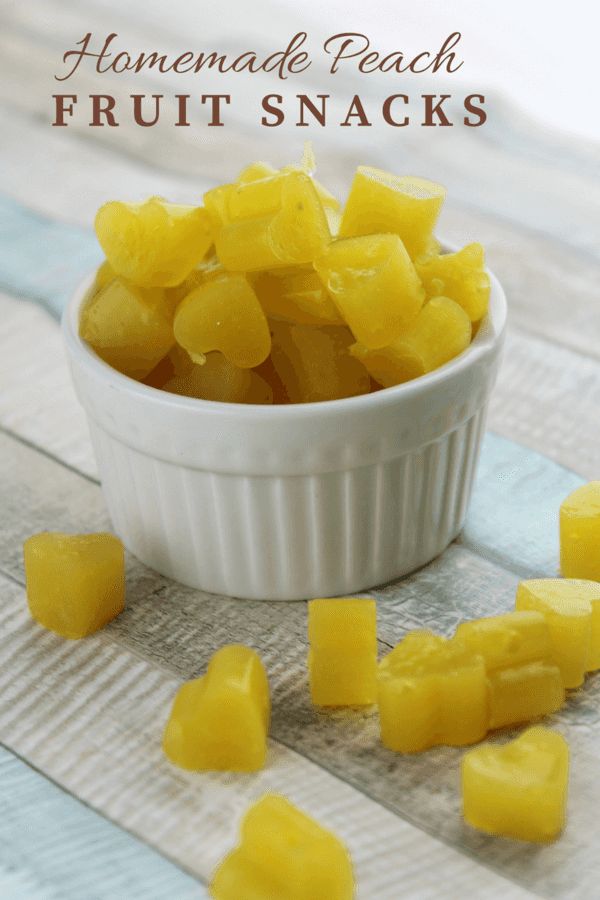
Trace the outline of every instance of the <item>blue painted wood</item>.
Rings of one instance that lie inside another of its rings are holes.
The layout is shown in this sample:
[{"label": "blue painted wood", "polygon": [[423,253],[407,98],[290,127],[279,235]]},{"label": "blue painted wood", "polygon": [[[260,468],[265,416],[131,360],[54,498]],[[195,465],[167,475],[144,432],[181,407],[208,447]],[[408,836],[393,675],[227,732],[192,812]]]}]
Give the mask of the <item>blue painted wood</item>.
[{"label": "blue painted wood", "polygon": [[205,887],[162,856],[61,789],[7,750],[0,747],[0,897],[4,900],[140,900],[195,900],[209,897]]},{"label": "blue painted wood", "polygon": [[[16,900],[52,900],[56,898],[112,900],[207,897],[206,889],[160,855],[90,809],[6,751],[0,750],[0,897]],[[536,453],[497,436],[486,435],[472,502],[461,541],[475,552],[524,577],[547,576],[556,573],[558,560],[557,509],[564,496],[583,482],[579,477]],[[102,259],[93,231],[40,217],[11,199],[0,195],[0,290],[41,303],[57,316],[78,281]]]},{"label": "blue painted wood", "polygon": [[78,282],[102,260],[102,254],[92,231],[68,224],[49,220],[26,208],[13,199],[0,194],[0,289],[10,294],[38,302],[58,316]]},{"label": "blue painted wood", "polygon": [[582,478],[544,456],[500,436],[488,433],[484,440],[473,495],[461,541],[482,556],[495,562],[523,577],[552,577],[558,573],[559,548],[558,531],[558,513],[561,501],[572,491],[585,482]]}]

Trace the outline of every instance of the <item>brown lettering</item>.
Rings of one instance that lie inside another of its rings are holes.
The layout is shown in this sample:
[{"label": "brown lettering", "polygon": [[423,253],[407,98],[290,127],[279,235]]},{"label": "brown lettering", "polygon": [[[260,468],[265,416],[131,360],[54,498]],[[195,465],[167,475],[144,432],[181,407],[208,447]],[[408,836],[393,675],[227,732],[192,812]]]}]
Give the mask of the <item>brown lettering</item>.
[{"label": "brown lettering", "polygon": [[436,72],[441,68],[445,66],[447,73],[453,73],[462,67],[463,60],[453,67],[456,55],[452,50],[460,41],[462,36],[460,32],[454,32],[447,37],[435,58],[432,68],[432,72]]},{"label": "brown lettering", "polygon": [[221,100],[224,100],[226,105],[229,105],[231,101],[231,95],[223,95],[213,94],[211,95],[201,95],[201,102],[203,104],[210,99],[211,102],[211,119],[208,123],[209,126],[222,127],[223,123],[221,119]]},{"label": "brown lettering", "polygon": [[150,127],[154,125],[158,122],[160,114],[160,101],[164,95],[159,95],[155,94],[151,95],[155,101],[155,108],[154,117],[150,122],[144,119],[142,111],[142,103],[146,96],[142,94],[130,95],[134,102],[133,105],[133,113],[136,124],[143,127]]},{"label": "brown lettering", "polygon": [[[52,95],[55,100],[55,117],[52,126],[65,127],[69,124],[65,120],[65,115],[72,116],[74,111],[74,106],[77,102],[77,95]],[[66,99],[70,101],[66,106],[65,103]]]},{"label": "brown lettering", "polygon": [[383,104],[382,110],[384,119],[386,123],[395,127],[403,127],[408,125],[410,121],[409,117],[405,116],[401,121],[396,121],[391,114],[391,107],[395,100],[400,99],[403,101],[404,105],[408,104],[409,100],[408,96],[403,94],[396,94],[387,97]]},{"label": "brown lettering", "polygon": [[[487,119],[487,115],[484,109],[482,108],[485,103],[485,95],[472,94],[467,96],[464,101],[464,107],[467,112],[472,113],[476,116],[476,121],[472,121],[469,117],[465,116],[463,120],[464,125],[471,127],[477,127],[485,123]],[[473,100],[478,100],[480,105],[473,104]]]},{"label": "brown lettering", "polygon": [[354,124],[350,119],[356,117],[359,119],[358,126],[371,126],[371,122],[369,121],[359,96],[355,94],[348,110],[345,120],[341,123],[341,127],[348,127]]},{"label": "brown lettering", "polygon": [[269,121],[265,115],[261,119],[261,125],[268,127],[276,127],[282,124],[285,118],[283,111],[272,103],[274,99],[280,106],[283,102],[283,98],[281,95],[273,94],[269,94],[262,98],[261,106],[264,110],[275,117],[275,121]]},{"label": "brown lettering", "polygon": [[[335,56],[330,68],[330,74],[335,74],[338,70],[338,65],[341,60],[359,56],[367,51],[370,45],[369,39],[363,33],[350,33],[339,33],[327,39],[323,46],[326,53],[333,55]],[[361,42],[360,47],[352,52],[348,52],[355,44],[357,39]],[[337,50],[334,48],[339,44]]]},{"label": "brown lettering", "polygon": [[[449,99],[451,95],[440,95],[440,99],[435,102],[437,95],[421,95],[425,102],[425,119],[422,123],[423,126],[452,126],[453,124],[446,116],[442,106],[445,100]],[[433,121],[436,115],[439,121]]]},{"label": "brown lettering", "polygon": [[174,95],[178,101],[178,118],[174,125],[181,127],[189,127],[190,124],[187,118],[187,102],[191,95]]},{"label": "brown lettering", "polygon": [[317,96],[321,101],[321,108],[320,111],[314,103],[307,95],[301,94],[296,96],[300,101],[300,111],[299,120],[296,124],[300,127],[308,127],[309,122],[305,121],[304,114],[306,108],[322,127],[326,125],[326,101],[330,95],[318,94]]},{"label": "brown lettering", "polygon": [[[92,119],[89,126],[102,127],[106,124],[112,127],[118,127],[118,124],[112,111],[115,105],[115,98],[109,95],[104,95],[94,94],[89,96],[92,101]],[[103,116],[106,120],[105,122],[101,121]]]}]

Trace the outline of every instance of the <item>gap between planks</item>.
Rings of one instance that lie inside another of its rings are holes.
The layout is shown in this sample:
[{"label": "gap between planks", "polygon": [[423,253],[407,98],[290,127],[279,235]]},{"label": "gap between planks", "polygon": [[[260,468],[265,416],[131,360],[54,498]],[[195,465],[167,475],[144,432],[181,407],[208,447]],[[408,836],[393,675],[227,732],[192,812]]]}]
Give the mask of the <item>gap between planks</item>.
[{"label": "gap between planks", "polygon": [[[157,667],[170,670],[170,688],[158,702],[157,686],[148,691],[156,708],[166,709],[175,684],[174,672],[185,678],[198,674],[215,648],[226,642],[238,639],[262,651],[274,688],[273,734],[276,740],[294,749],[292,756],[295,765],[315,766],[322,776],[325,769],[342,782],[384,806],[426,832],[536,891],[542,872],[530,871],[531,855],[472,838],[460,823],[455,777],[461,753],[445,747],[416,759],[399,759],[379,746],[376,721],[372,712],[348,717],[336,713],[326,717],[315,712],[307,701],[304,672],[305,643],[305,604],[270,604],[233,601],[192,591],[160,578],[133,561],[129,571],[128,608],[98,639],[120,644],[119,654],[136,650],[137,665]],[[514,591],[515,579],[461,548],[454,548],[425,570],[381,592],[379,610],[381,633],[398,636],[409,628],[434,624],[437,630],[449,631],[466,615],[481,615]],[[36,458],[35,451],[10,452],[11,439],[5,437],[4,470],[9,476],[5,502],[8,556],[3,561],[3,569],[21,579],[20,545],[23,537],[34,528],[61,527],[74,521],[89,531],[105,527],[105,513],[98,488],[43,457]],[[30,633],[25,641],[34,653],[37,642],[51,639]],[[462,598],[458,606],[443,589],[446,583]],[[121,684],[115,696],[127,695],[130,690]],[[154,715],[156,750],[160,740]],[[298,752],[312,761],[299,763]],[[140,699],[129,696],[137,710]],[[292,777],[288,788],[293,794],[295,782]],[[15,746],[27,755],[22,742]],[[368,896],[388,896],[379,892]]]},{"label": "gap between planks", "polygon": [[[492,121],[484,136],[471,133],[473,129],[456,128],[432,141],[419,130],[404,135],[401,144],[388,128],[370,127],[369,134],[345,133],[342,141],[339,129],[319,130],[319,141],[336,156],[336,165],[331,165],[331,174],[355,166],[358,156],[368,153],[373,164],[396,167],[404,160],[409,169],[433,172],[451,188],[451,192],[477,208],[485,196],[487,208],[512,220],[518,219],[571,243],[587,247],[597,257],[597,229],[593,191],[600,191],[592,176],[595,152],[583,153],[576,143],[556,137],[562,153],[549,153],[531,126],[519,125],[513,146],[506,136],[512,129],[512,116],[499,104],[502,127]],[[202,154],[198,152],[199,137],[194,129],[178,129],[160,124],[153,129],[153,140],[148,142],[145,130],[122,121],[117,137],[104,127],[90,134],[87,117],[70,127],[95,141],[120,147],[121,152],[160,168],[167,165],[174,174],[213,178],[228,167],[239,168],[241,155],[262,155],[266,133],[247,114],[248,102],[239,104],[241,116],[230,125],[227,142],[205,127],[201,133]],[[107,22],[103,8],[86,9],[85,15],[73,4],[66,13],[54,6],[52,38],[38,28],[39,11],[49,6],[44,2],[31,7],[15,7],[7,24],[2,55],[4,70],[0,83],[6,83],[5,99],[19,97],[19,105],[39,120],[49,117],[49,88],[66,43],[72,43],[74,33],[90,31],[90,16],[95,16],[100,29]],[[171,84],[174,91],[197,92],[198,80],[193,77],[160,77],[142,73],[124,83],[123,76],[93,75],[85,69],[74,76],[75,87],[82,96],[109,89],[119,100],[128,103],[131,90],[161,91]],[[335,83],[351,97],[358,90],[374,98],[386,90],[386,80],[362,81],[340,72]],[[123,19],[122,42],[141,49],[139,23],[132,15]],[[278,144],[289,160],[298,144],[297,129],[292,125],[278,132]],[[221,85],[214,74],[203,74],[203,91]],[[314,75],[311,69],[303,81],[296,81],[296,90],[310,90]],[[276,81],[266,79],[261,90],[275,89]],[[24,58],[28,60],[27,80],[20,76]],[[170,37],[173,42],[189,37],[183,31]],[[164,29],[160,35],[161,43],[170,39]],[[575,198],[586,196],[586,202],[576,203]],[[493,172],[501,172],[501,177],[491,179]],[[507,181],[514,189],[506,192]]]},{"label": "gap between planks", "polygon": [[195,775],[179,771],[168,764],[160,752],[161,719],[179,682],[113,644],[105,634],[68,647],[58,637],[42,633],[27,617],[22,589],[12,589],[5,581],[0,652],[10,682],[4,686],[0,703],[0,726],[4,741],[74,794],[205,881],[217,863],[236,841],[236,829],[242,811],[265,790],[280,790],[344,838],[353,854],[360,886],[359,897],[396,900],[400,873],[409,895],[432,899],[440,896],[436,873],[443,870],[449,897],[464,895],[476,886],[481,898],[526,897],[532,895],[405,823],[311,763],[271,742],[269,768],[255,776]]}]

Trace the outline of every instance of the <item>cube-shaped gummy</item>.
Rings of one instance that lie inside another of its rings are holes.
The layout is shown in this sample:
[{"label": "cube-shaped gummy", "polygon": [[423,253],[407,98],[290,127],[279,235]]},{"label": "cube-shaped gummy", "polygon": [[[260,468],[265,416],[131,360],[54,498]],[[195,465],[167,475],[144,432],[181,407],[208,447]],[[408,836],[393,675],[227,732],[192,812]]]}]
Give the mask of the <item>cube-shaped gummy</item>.
[{"label": "cube-shaped gummy", "polygon": [[125,597],[124,549],[120,540],[112,534],[104,533],[74,535],[59,533],[43,532],[27,539],[24,544],[24,557],[27,597],[31,615],[42,626],[70,639],[78,639],[91,634],[103,627],[123,610]]},{"label": "cube-shaped gummy", "polygon": [[219,276],[227,274],[225,270],[214,253],[210,253],[196,266],[195,266],[182,282],[178,285],[167,290],[166,295],[173,309],[191,292],[205,283]]},{"label": "cube-shaped gummy", "polygon": [[456,638],[449,640],[426,631],[410,632],[379,664],[378,697],[382,743],[393,751],[408,753],[421,751],[438,744],[459,746],[476,742],[484,736],[488,728],[488,687],[485,665],[482,657],[470,651]]},{"label": "cube-shaped gummy", "polygon": [[325,401],[368,393],[370,389],[369,375],[360,362],[352,357],[349,352],[352,336],[348,329],[337,326],[326,326],[318,328],[304,325],[290,325],[280,322],[272,322],[272,360],[276,371],[284,386],[289,402],[296,403]]},{"label": "cube-shaped gummy", "polygon": [[594,481],[577,488],[562,503],[560,509],[560,548],[561,572],[564,577],[600,581],[600,481]]},{"label": "cube-shaped gummy", "polygon": [[118,278],[109,281],[98,291],[89,297],[82,308],[79,327],[81,336],[105,362],[124,374],[136,379],[144,379],[168,352],[174,343],[172,308],[162,289],[142,289]]},{"label": "cube-shaped gummy", "polygon": [[325,254],[315,261],[315,268],[334,301],[341,316],[350,328],[358,342],[371,350],[390,345],[416,317],[423,303],[425,294],[415,268],[400,238],[393,234],[365,236],[334,241]]},{"label": "cube-shaped gummy", "polygon": [[142,287],[167,287],[179,284],[208,251],[213,239],[209,215],[203,208],[199,207],[170,204],[157,197],[153,197],[143,203],[135,205],[114,200],[103,205],[96,215],[95,226],[97,237],[110,265],[119,276]]},{"label": "cube-shaped gummy", "polygon": [[210,887],[211,896],[217,900],[318,900],[351,900],[354,895],[354,881],[351,859],[345,847],[336,836],[297,808],[281,795],[267,793],[248,810],[242,823],[240,844],[220,864],[214,874]]},{"label": "cube-shaped gummy", "polygon": [[600,614],[600,583],[566,578],[562,579],[535,579],[521,582],[517,588],[516,610],[534,610],[544,614],[549,628],[552,645],[552,659],[560,669],[565,687],[574,688],[582,684],[585,672],[600,665],[600,631],[597,618]]},{"label": "cube-shaped gummy", "polygon": [[219,351],[207,353],[204,364],[191,364],[186,370],[178,375],[174,374],[165,380],[161,386],[163,390],[180,395],[221,402],[269,404],[273,402],[273,393],[269,384],[253,370],[240,368],[231,364]]},{"label": "cube-shaped gummy", "polygon": [[430,372],[454,358],[469,346],[472,334],[471,323],[463,309],[454,301],[444,297],[436,297],[425,304],[414,320],[389,346],[371,350],[357,342],[351,349],[352,355],[362,362],[375,381],[385,387],[403,383]]},{"label": "cube-shaped gummy", "polygon": [[543,613],[531,611],[513,611],[505,614],[463,622],[456,630],[456,636],[473,652],[479,654],[483,657],[488,671],[521,665],[531,662],[550,659],[552,655],[552,646],[548,625]]},{"label": "cube-shaped gummy", "polygon": [[308,668],[312,703],[321,706],[338,706],[367,705],[377,702],[377,664],[376,605],[373,599],[336,598],[311,600],[308,605],[308,634],[310,646],[308,658]]},{"label": "cube-shaped gummy", "polygon": [[471,750],[464,755],[462,762],[462,779],[463,813],[467,822],[476,828],[489,833],[534,842],[548,842],[554,840],[564,828],[568,784],[569,752],[567,743],[560,734],[540,726],[534,726],[523,733],[515,740],[502,746],[486,745]]},{"label": "cube-shaped gummy", "polygon": [[265,360],[270,353],[271,337],[266,317],[253,289],[243,275],[227,273],[210,279],[189,293],[181,302],[177,308],[174,321],[174,334],[177,342],[193,356],[201,356],[211,351],[219,350],[235,367],[248,368],[257,366]]},{"label": "cube-shaped gummy", "polygon": [[445,189],[439,185],[421,178],[409,176],[398,176],[370,167],[362,166],[357,169],[343,214],[340,230],[340,237],[393,233],[399,236],[413,259],[426,251],[445,197]]},{"label": "cube-shaped gummy", "polygon": [[261,161],[249,164],[243,168],[236,179],[239,184],[250,182],[273,176],[277,174],[277,169],[270,164]]},{"label": "cube-shaped gummy", "polygon": [[109,260],[105,260],[98,268],[95,275],[94,283],[92,289],[92,294],[97,292],[117,277],[116,273],[108,261]]},{"label": "cube-shaped gummy", "polygon": [[324,208],[310,177],[299,171],[290,171],[268,178],[242,184],[226,185],[205,196],[205,201],[217,225],[215,245],[218,258],[227,270],[248,272],[309,263],[325,252],[331,237]]},{"label": "cube-shaped gummy", "polygon": [[565,698],[565,692],[560,669],[550,661],[537,660],[523,664],[495,670],[488,673],[490,718],[489,729],[505,727],[529,721],[553,713],[563,705]]},{"label": "cube-shaped gummy", "polygon": [[264,667],[257,653],[244,645],[227,645],[214,654],[203,677],[184,683],[176,695],[163,738],[163,749],[169,759],[182,768],[193,770],[255,771],[264,765],[267,749],[267,739],[270,716],[270,698],[268,681]]},{"label": "cube-shaped gummy", "polygon": [[344,324],[334,303],[318,275],[312,267],[300,266],[290,269],[278,269],[260,274],[254,284],[254,288],[267,316],[292,324],[315,325],[329,325]]},{"label": "cube-shaped gummy", "polygon": [[483,318],[488,309],[491,286],[489,274],[485,271],[484,251],[480,243],[472,243],[453,253],[434,253],[416,262],[416,268],[429,298],[437,296],[445,296],[451,298],[463,308],[472,322],[478,322]]}]

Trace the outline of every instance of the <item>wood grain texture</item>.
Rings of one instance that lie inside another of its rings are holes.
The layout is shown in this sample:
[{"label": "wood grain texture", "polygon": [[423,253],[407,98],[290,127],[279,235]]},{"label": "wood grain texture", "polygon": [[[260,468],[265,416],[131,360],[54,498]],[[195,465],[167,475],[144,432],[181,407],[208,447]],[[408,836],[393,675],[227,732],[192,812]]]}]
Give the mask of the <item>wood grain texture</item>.
[{"label": "wood grain texture", "polygon": [[46,312],[34,303],[19,302],[0,293],[0,413],[0,427],[13,432],[87,475],[96,476],[96,470],[85,416],[76,398],[66,360],[59,328]]},{"label": "wood grain texture", "polygon": [[506,896],[520,898],[530,894],[394,816],[320,768],[277,743],[271,741],[268,768],[254,776],[185,774],[168,763],[160,750],[161,731],[179,680],[161,665],[154,664],[119,645],[107,631],[75,645],[41,630],[28,619],[22,587],[4,579],[0,649],[1,671],[7,673],[0,700],[0,728],[4,741],[78,796],[206,881],[222,856],[234,845],[240,816],[251,802],[267,790],[279,790],[341,835],[352,852],[359,882],[359,897],[397,898],[398,865],[400,861],[403,883],[412,895],[432,899],[440,896],[437,872],[444,871],[448,897],[460,896],[476,881],[482,898]]},{"label": "wood grain texture", "polygon": [[[122,5],[113,0],[30,0],[3,9],[0,39],[0,112],[4,121],[0,160],[0,211],[0,428],[20,437],[0,436],[0,572],[0,738],[68,789],[206,881],[215,862],[234,842],[237,819],[251,798],[266,789],[280,789],[342,834],[354,853],[363,897],[396,900],[400,893],[425,899],[445,896],[595,898],[600,870],[593,842],[598,802],[598,678],[591,678],[555,721],[574,749],[568,833],[555,847],[533,849],[476,835],[460,823],[456,777],[461,753],[444,747],[418,757],[401,758],[379,747],[374,713],[317,713],[306,699],[304,604],[242,603],[186,590],[130,561],[127,611],[103,633],[81,644],[67,644],[33,626],[24,609],[21,539],[41,528],[83,530],[108,527],[84,420],[70,384],[57,327],[44,311],[16,296],[47,305],[55,314],[98,252],[90,228],[95,209],[106,198],[163,194],[175,200],[195,200],[214,181],[226,180],[270,143],[276,165],[300,156],[300,139],[292,122],[274,132],[257,128],[257,99],[279,87],[268,77],[250,88],[238,79],[98,76],[84,70],[61,88],[81,95],[78,116],[68,130],[48,127],[59,55],[85,32],[119,31],[121,43],[135,49],[181,50],[182,46],[273,49],[258,19],[239,4],[238,38],[203,6],[174,0],[168,12],[138,0]],[[447,184],[450,199],[439,229],[451,242],[481,241],[509,296],[512,330],[489,417],[490,427],[587,477],[598,477],[600,373],[600,246],[598,149],[544,134],[499,98],[487,97],[492,115],[485,129],[448,129],[431,140],[427,129],[303,129],[316,142],[321,177],[341,194],[358,162],[431,176]],[[426,626],[449,633],[462,618],[510,608],[519,577],[554,573],[556,566],[556,506],[580,478],[507,440],[488,437],[466,530],[445,555],[410,578],[377,591],[381,653],[410,628]],[[260,649],[268,665],[275,693],[270,765],[257,779],[186,775],[167,765],[158,748],[166,710],[180,679],[201,673],[212,650],[230,640],[242,640]],[[127,112],[118,130],[88,128],[87,93],[113,93],[122,109],[130,108],[129,93],[222,91],[226,83],[238,99],[227,112],[228,131],[206,128],[206,112],[193,102],[193,128],[173,129],[169,115],[151,132],[133,125]],[[10,842],[0,849],[0,896],[54,900],[52,879],[41,871],[57,846],[49,837],[36,874],[13,855]],[[388,82],[340,74],[329,113],[338,122],[351,95],[358,91],[376,117]],[[317,41],[331,30],[327,9],[304,9],[302,24]],[[266,0],[271,35],[293,33],[286,5]],[[320,92],[326,82],[317,66],[283,92]],[[154,895],[132,887],[112,894],[125,898]],[[7,785],[17,770],[4,768],[0,755],[0,784]],[[117,839],[112,852],[127,854]]]},{"label": "wood grain texture", "polygon": [[130,835],[115,826],[5,750],[0,748],[0,781],[2,785],[0,804],[0,895],[6,900],[41,898],[45,900],[112,900],[140,895],[149,900],[199,900],[209,895],[201,884]]},{"label": "wood grain texture", "polygon": [[[332,80],[327,74],[319,42],[338,29],[324,9],[304,8],[303,26],[308,30],[316,64],[284,88],[292,101],[299,92],[317,93],[331,87],[331,127],[302,129],[318,140],[323,162],[323,178],[342,191],[354,166],[368,158],[373,165],[436,175],[461,202],[588,250],[598,261],[600,187],[597,178],[599,150],[562,137],[542,139],[535,127],[497,97],[489,96],[490,117],[484,129],[455,128],[439,130],[433,142],[426,128],[395,129],[380,124],[380,104],[390,91],[389,79],[372,76],[364,78],[343,68]],[[132,76],[97,75],[87,66],[62,85],[84,97],[93,92],[113,94],[124,113],[118,129],[88,127],[89,113],[83,108],[68,128],[87,142],[179,178],[196,178],[196,183],[229,177],[250,157],[261,156],[273,133],[259,126],[259,97],[283,89],[274,77],[217,76],[207,70],[200,75],[158,75],[145,71]],[[250,16],[242,3],[228,4],[238,30],[224,30],[218,16],[184,2],[176,3],[167,23],[162,13],[150,16],[143,0],[123,5],[93,0],[84,4],[34,0],[11,6],[0,41],[0,98],[44,124],[51,118],[48,87],[59,70],[63,51],[90,30],[98,41],[110,30],[119,32],[119,45],[137,51],[157,48],[174,56],[185,46],[200,49],[224,48],[232,53],[246,49],[250,40],[259,54],[273,51],[273,42],[283,42],[297,30],[286,9],[273,2],[262,5],[262,20],[269,22],[268,34],[257,25],[261,17]],[[195,101],[193,128],[173,128],[171,109],[152,130],[151,141],[145,129],[130,123],[130,93],[188,93],[195,98],[203,92],[230,90],[234,99],[227,111],[228,132],[206,126],[207,115]],[[299,137],[294,115],[275,134],[279,164],[299,155]],[[374,121],[371,128],[339,128],[353,94],[360,93]],[[444,81],[422,78],[414,105],[418,107],[422,90],[440,91]]]},{"label": "wood grain texture", "polygon": [[[258,780],[264,786],[280,771],[279,788],[298,798],[296,777],[308,786],[327,771],[336,781],[330,793],[325,780],[318,785],[322,817],[335,803],[344,781],[352,787],[354,797],[366,797],[427,832],[500,871],[522,886],[545,896],[569,897],[572,884],[577,883],[577,897],[593,897],[592,886],[598,876],[590,819],[599,796],[593,782],[595,734],[600,727],[597,706],[598,679],[589,679],[577,698],[554,720],[574,748],[575,789],[574,823],[560,843],[543,851],[475,835],[461,823],[457,777],[461,751],[443,747],[415,757],[400,757],[381,748],[374,711],[321,713],[309,703],[305,674],[306,638],[305,606],[301,603],[277,604],[230,600],[196,592],[166,581],[131,559],[129,566],[127,611],[97,637],[91,657],[76,661],[89,642],[72,646],[27,625],[24,611],[18,625],[30,657],[15,649],[23,665],[11,674],[18,684],[23,669],[39,671],[51,649],[57,654],[55,690],[81,667],[99,704],[132,718],[127,747],[142,739],[145,748],[143,778],[157,786],[143,815],[144,822],[161,803],[157,772],[166,768],[158,750],[160,727],[177,679],[199,675],[214,649],[229,641],[241,641],[259,649],[267,666],[273,689],[272,762]],[[382,654],[410,628],[427,627],[449,634],[462,619],[511,609],[519,575],[475,553],[467,546],[455,546],[415,575],[377,591],[380,647]],[[8,435],[0,443],[7,483],[2,500],[7,513],[6,548],[0,566],[5,575],[22,583],[21,541],[32,529],[67,528],[74,521],[82,531],[107,527],[99,489],[90,481],[25,447],[17,454]],[[65,730],[72,745],[91,727],[87,706],[66,707],[59,698],[45,710],[47,725],[36,719],[23,732],[8,730],[14,745],[60,779],[66,777],[64,769],[55,770],[52,756],[39,758],[41,740],[54,754]],[[120,789],[120,807],[99,807],[139,833],[140,826]],[[16,696],[10,695],[9,724],[35,715],[41,698],[29,697],[27,716],[16,716]],[[573,482],[568,472],[564,484],[558,467],[550,476],[554,503]],[[153,837],[171,855],[169,835],[160,830]],[[354,840],[343,824],[348,811],[334,820],[350,844]],[[365,896],[393,896],[391,884]],[[512,552],[526,553],[526,543],[505,551],[507,563]],[[81,797],[86,785],[78,781],[68,784]],[[529,560],[512,556],[515,569],[525,567]],[[133,780],[139,805],[141,794],[140,780]],[[476,536],[479,547],[485,547],[488,537]],[[516,464],[514,455],[505,463],[509,471]],[[351,815],[361,817],[361,799]],[[354,837],[359,861],[364,849]],[[504,469],[496,457],[500,483]],[[41,739],[47,726],[53,739]],[[38,681],[47,684],[46,668]],[[98,793],[87,799],[99,805]],[[189,867],[190,859],[174,856]],[[124,727],[121,719],[111,735]],[[243,788],[235,780],[238,799]],[[301,767],[310,765],[310,779]],[[106,649],[107,657],[100,656],[100,646]]]}]

